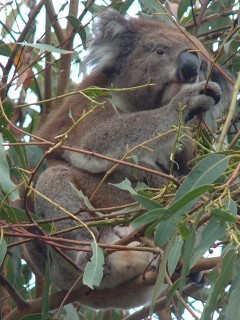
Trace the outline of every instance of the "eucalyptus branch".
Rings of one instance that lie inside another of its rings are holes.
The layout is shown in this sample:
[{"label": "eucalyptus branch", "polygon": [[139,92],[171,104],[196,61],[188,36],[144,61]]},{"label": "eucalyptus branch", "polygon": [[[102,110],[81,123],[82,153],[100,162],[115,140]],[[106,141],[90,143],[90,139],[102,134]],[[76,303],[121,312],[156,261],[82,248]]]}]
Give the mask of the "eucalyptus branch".
[{"label": "eucalyptus branch", "polygon": [[[235,14],[238,14],[238,10],[226,10],[221,12],[213,14],[212,14],[202,18],[202,23],[209,22],[209,21],[213,21],[218,18],[220,17],[224,17],[231,16]],[[186,23],[185,27],[187,30],[192,28],[193,26],[194,28],[194,22],[191,22],[187,24]]]},{"label": "eucalyptus branch", "polygon": [[222,128],[221,134],[220,136],[218,145],[216,151],[218,151],[222,150],[224,142],[224,140],[230,127],[232,119],[234,115],[237,103],[238,95],[240,87],[240,71],[238,74],[237,80],[234,87],[233,91],[233,95],[229,110],[226,120]]},{"label": "eucalyptus branch", "polygon": [[[149,314],[150,308],[150,306],[144,306],[140,311],[136,311],[136,312],[122,319],[123,320],[139,320],[147,318]],[[156,301],[154,308],[155,313],[156,312],[161,310],[165,308],[167,305],[168,300],[167,295]],[[182,293],[183,294],[187,296],[188,296],[195,292],[200,290],[200,288],[197,288],[192,285],[191,283],[183,288]]]},{"label": "eucalyptus branch", "polygon": [[[24,135],[28,135],[28,136],[40,141],[48,144],[48,141],[32,134],[30,133],[26,133],[25,131],[18,127],[13,124],[8,118],[6,114],[2,104],[2,100],[0,98],[0,110],[2,114],[3,117],[9,125],[10,127],[17,131],[22,133]],[[5,145],[4,143],[3,145]]]},{"label": "eucalyptus branch", "polygon": [[227,150],[231,150],[235,145],[236,144],[237,144],[240,138],[240,131],[238,131],[232,140],[229,144],[227,148]]},{"label": "eucalyptus branch", "polygon": [[57,19],[57,17],[53,7],[52,1],[51,0],[47,0],[45,4],[46,11],[52,27],[53,27],[55,33],[60,44],[65,42],[66,41],[66,37],[64,32]]},{"label": "eucalyptus branch", "polygon": [[[192,316],[194,319],[199,320],[199,318],[189,306],[182,296],[180,295],[179,290],[176,290],[174,294],[175,296],[181,303]],[[174,287],[173,286],[173,284],[171,280],[171,279],[167,273],[166,272],[165,279],[170,288]]]},{"label": "eucalyptus branch", "polygon": [[[141,170],[148,173],[164,177],[165,178],[174,182],[174,184],[179,185],[179,181],[172,176],[170,175],[165,174],[159,171],[148,168],[128,162],[125,161],[112,158],[98,153],[72,147],[61,145],[59,147],[64,150],[72,151],[75,152],[87,155],[92,156],[105,160],[122,165],[130,167],[136,169]],[[36,136],[28,134],[30,135],[30,136],[40,140],[45,141],[43,144],[51,146],[55,147],[53,146],[57,144],[55,144],[49,141],[47,141]],[[9,143],[4,143],[3,145],[5,146],[10,145]],[[159,137],[159,136],[155,138],[154,139],[160,138]],[[107,211],[110,208],[106,208]]]},{"label": "eucalyptus branch", "polygon": [[79,21],[83,21],[82,20],[90,8],[94,3],[95,0],[87,0],[85,4],[85,8],[84,9],[78,18]]},{"label": "eucalyptus branch", "polygon": [[21,310],[23,310],[28,307],[28,304],[16,290],[8,280],[0,273],[0,282],[1,286],[3,286],[9,294],[16,304],[18,309]]},{"label": "eucalyptus branch", "polygon": [[198,33],[199,28],[202,22],[203,17],[207,9],[209,2],[209,0],[206,0],[202,3],[200,11],[197,17],[194,21],[194,25],[193,29],[192,34],[196,36]]},{"label": "eucalyptus branch", "polygon": [[[1,94],[1,98],[2,100],[5,96],[10,85],[11,85],[11,81],[7,86],[7,79],[11,68],[13,64],[14,60],[15,57],[18,52],[21,45],[20,44],[16,44],[10,55],[7,63],[3,71],[2,82],[2,87],[0,90]],[[36,6],[31,16],[24,27],[17,41],[18,42],[23,42],[31,28],[32,23],[33,24],[36,17],[47,0],[41,0]]]},{"label": "eucalyptus branch", "polygon": [[[91,246],[92,242],[88,241],[83,241],[73,240],[65,238],[61,238],[53,237],[57,235],[57,233],[53,233],[52,236],[39,235],[31,233],[21,232],[12,232],[8,231],[4,232],[4,236],[9,237],[19,237],[27,239],[37,240],[50,245],[53,247],[57,247],[62,248],[69,250],[88,252],[92,252]],[[131,245],[133,246],[126,246],[130,243],[140,240],[139,230],[135,230],[125,237],[121,239],[113,244],[98,243],[98,246],[104,249],[109,255],[116,251],[130,251],[147,252],[151,252],[154,254],[160,254],[160,248],[144,247],[137,246]],[[71,244],[76,246],[70,246]],[[90,248],[84,248],[88,246]]]},{"label": "eucalyptus branch", "polygon": [[[93,299],[99,299],[103,297],[109,296],[113,294],[116,295],[125,293],[128,288],[132,288],[133,286],[137,288],[142,289],[147,286],[153,285],[156,277],[156,272],[150,271],[146,272],[144,278],[142,275],[137,278],[132,280],[125,284],[118,287],[119,288],[112,289],[94,290],[90,291],[88,287],[84,286],[78,289],[72,290],[68,296],[68,297],[64,302],[65,305],[72,302],[76,301],[76,296],[83,296],[87,294],[89,298],[89,296]],[[20,319],[28,314],[32,314],[41,313],[42,301],[44,300],[40,298],[28,302],[27,308],[20,310],[16,308],[9,314],[8,314],[4,320],[13,320]],[[52,310],[58,308],[67,295],[67,291],[60,291],[53,294],[49,297],[49,309]]]},{"label": "eucalyptus branch", "polygon": [[[58,78],[58,82],[57,95],[62,94],[67,92],[68,90],[69,83],[70,77],[71,61],[72,59],[71,55],[62,55],[60,62],[60,70]],[[73,45],[74,35],[73,37],[72,32],[73,30],[75,35],[75,32],[73,26],[71,25],[69,21],[67,23],[66,32],[66,36],[67,38],[65,42],[61,46],[63,49],[72,51],[73,49]],[[78,12],[79,1],[71,0],[70,0],[69,5],[69,10],[68,15],[70,16],[76,14],[76,12]]]},{"label": "eucalyptus branch", "polygon": [[[51,52],[47,52],[49,53],[45,56],[45,69],[44,88],[44,98],[47,99],[51,99],[52,97],[53,92],[52,79],[52,56]],[[46,25],[45,30],[46,28],[45,35],[45,41],[47,44],[51,45],[52,41],[51,24],[50,20],[48,15],[46,13],[45,19]],[[42,112],[46,114],[50,112],[52,103],[48,102],[49,103],[46,103],[44,108]],[[50,4],[50,1],[47,1],[47,4]]]}]

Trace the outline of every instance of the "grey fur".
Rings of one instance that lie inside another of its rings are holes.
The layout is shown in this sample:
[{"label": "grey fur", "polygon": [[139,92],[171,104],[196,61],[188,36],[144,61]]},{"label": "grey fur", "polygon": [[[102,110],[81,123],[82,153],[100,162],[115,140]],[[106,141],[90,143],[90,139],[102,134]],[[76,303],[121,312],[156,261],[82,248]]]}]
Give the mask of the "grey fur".
[{"label": "grey fur", "polygon": [[[89,50],[88,62],[92,65],[92,73],[80,84],[80,89],[97,85],[110,88],[118,88],[133,87],[150,83],[155,85],[131,91],[119,92],[113,91],[113,103],[118,110],[119,116],[108,101],[104,108],[95,110],[71,132],[64,144],[70,146],[100,153],[115,158],[120,159],[125,155],[127,148],[132,148],[170,130],[179,123],[179,109],[184,106],[183,125],[187,126],[198,121],[199,114],[210,112],[215,117],[223,114],[229,105],[232,89],[225,79],[215,70],[213,80],[209,82],[205,92],[206,81],[209,69],[209,63],[197,49],[205,50],[195,38],[198,49],[178,29],[163,23],[157,23],[124,17],[115,11],[109,10],[99,17],[94,29],[95,37]],[[49,157],[49,167],[38,179],[35,189],[72,213],[79,212],[80,219],[92,217],[84,203],[72,185],[82,190],[89,198],[106,171],[113,166],[111,162],[69,151],[59,151]],[[144,273],[152,258],[151,253],[129,252],[112,253],[106,260],[106,267],[110,272],[104,278],[98,290],[106,288],[115,288]],[[49,141],[66,130],[73,124],[68,116],[70,109],[74,120],[78,119],[89,106],[88,100],[79,95],[71,98],[65,102],[59,110],[53,111],[38,134]],[[169,172],[170,164],[169,158],[175,139],[175,133],[170,133],[146,145],[150,148],[137,148],[134,152],[140,164],[160,171]],[[91,295],[75,297],[83,304],[95,308],[121,308],[126,309],[147,303],[151,297],[152,286],[141,290],[129,290],[123,294],[111,295],[94,300]],[[120,166],[108,179],[91,202],[96,208],[128,203],[132,200],[128,193],[114,188],[109,182],[119,182],[126,177],[134,184],[136,180],[131,170]],[[59,289],[69,289],[79,276],[78,272],[51,248],[50,253],[52,280]],[[187,162],[193,158],[193,145],[190,139],[185,138],[181,150],[176,151],[176,157],[179,161],[179,167],[175,168],[174,174],[178,177],[188,172]],[[41,196],[35,195],[35,213],[43,218],[65,216],[61,209],[46,201]],[[182,66],[190,58],[191,63],[196,63],[193,76],[188,77],[192,83],[186,83],[179,68],[179,55],[191,49],[197,52],[182,55]],[[96,227],[93,232],[100,237],[99,241],[105,243],[115,243],[121,233],[113,229],[103,230],[101,235]],[[65,252],[83,270],[89,258],[87,253],[69,250]],[[86,230],[78,229],[64,236],[77,240],[91,241],[91,237]],[[141,173],[138,179],[146,179],[151,186],[161,186],[165,181],[158,177],[154,177]],[[62,222],[56,222],[54,226],[57,230],[74,226],[76,222],[69,220]],[[36,260],[36,252],[41,254],[37,246],[28,251],[29,259]],[[39,271],[43,273],[44,263]],[[188,130],[184,129],[186,134],[190,134]],[[42,254],[41,259],[46,259]]]}]

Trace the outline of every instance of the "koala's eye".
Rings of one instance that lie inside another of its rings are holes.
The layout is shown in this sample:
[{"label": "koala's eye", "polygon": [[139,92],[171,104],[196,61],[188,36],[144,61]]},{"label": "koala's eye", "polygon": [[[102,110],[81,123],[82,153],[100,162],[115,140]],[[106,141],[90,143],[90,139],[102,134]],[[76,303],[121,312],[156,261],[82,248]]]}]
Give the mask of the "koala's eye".
[{"label": "koala's eye", "polygon": [[156,51],[157,54],[159,55],[163,55],[164,53],[164,52],[161,48],[157,48]]}]

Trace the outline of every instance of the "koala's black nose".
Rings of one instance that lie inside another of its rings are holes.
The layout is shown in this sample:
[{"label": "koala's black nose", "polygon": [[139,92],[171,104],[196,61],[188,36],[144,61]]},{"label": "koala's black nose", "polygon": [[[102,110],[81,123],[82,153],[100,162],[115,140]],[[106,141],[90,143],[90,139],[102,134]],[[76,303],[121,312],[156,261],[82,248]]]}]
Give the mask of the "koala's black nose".
[{"label": "koala's black nose", "polygon": [[198,75],[199,69],[199,60],[197,56],[193,53],[189,52],[186,51],[179,54],[177,65],[177,76],[178,80],[184,83],[190,83],[195,82]]}]

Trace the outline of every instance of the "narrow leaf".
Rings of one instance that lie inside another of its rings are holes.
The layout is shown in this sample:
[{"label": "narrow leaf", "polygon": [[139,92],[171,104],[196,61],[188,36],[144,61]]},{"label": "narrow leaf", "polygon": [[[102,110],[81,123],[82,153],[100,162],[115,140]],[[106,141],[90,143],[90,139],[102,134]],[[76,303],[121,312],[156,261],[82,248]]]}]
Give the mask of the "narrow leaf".
[{"label": "narrow leaf", "polygon": [[206,192],[211,190],[214,187],[211,185],[204,185],[194,189],[183,196],[173,204],[171,206],[170,204],[169,210],[175,213],[193,200],[197,198]]},{"label": "narrow leaf", "polygon": [[239,301],[240,283],[240,276],[239,278],[240,272],[240,258],[239,258],[235,261],[234,265],[233,274],[232,287],[231,285],[230,295],[226,309],[226,311],[225,315],[226,319],[240,319],[240,305]]},{"label": "narrow leaf", "polygon": [[133,196],[134,200],[135,200],[141,204],[144,208],[150,210],[155,209],[162,208],[162,205],[148,198],[138,194],[134,195]]},{"label": "narrow leaf", "polygon": [[116,184],[111,184],[114,186],[120,189],[125,190],[129,192],[133,195],[136,195],[137,194],[135,190],[132,188],[131,183],[128,179],[126,179],[120,183]]},{"label": "narrow leaf", "polygon": [[86,49],[86,32],[83,27],[80,20],[74,16],[70,15],[66,17],[67,19],[73,27],[75,31],[76,32],[78,33],[81,39],[84,49]]},{"label": "narrow leaf", "polygon": [[186,282],[186,277],[189,273],[190,271],[190,267],[191,257],[193,253],[195,244],[196,236],[196,228],[194,224],[190,230],[189,236],[184,243],[182,252],[184,253],[182,255],[183,259],[183,263],[180,281],[179,284],[179,290],[181,291],[183,288]]},{"label": "narrow leaf", "polygon": [[[209,156],[205,158],[196,165],[188,175],[181,186],[176,193],[174,198],[170,206],[171,208],[180,199],[185,196],[193,190],[197,189],[197,192],[201,193],[202,190],[197,188],[202,187],[206,186],[206,191],[210,185],[218,178],[222,175],[227,168],[229,163],[229,159],[223,155],[215,154]],[[193,200],[183,205],[178,212],[178,218],[183,213],[189,210],[193,206],[194,202]]]},{"label": "narrow leaf", "polygon": [[216,208],[212,209],[211,213],[217,218],[221,221],[236,222],[236,216],[225,210],[223,210],[219,208]]},{"label": "narrow leaf", "polygon": [[224,173],[228,166],[230,160],[226,156],[218,154],[214,154],[205,158],[196,165],[189,174],[186,178],[181,186],[176,193],[173,202],[174,203],[187,193],[192,190],[198,187],[205,185],[209,185],[211,184]]},{"label": "narrow leaf", "polygon": [[201,320],[208,320],[212,318],[212,314],[215,310],[217,307],[218,300],[220,296],[224,291],[225,293],[226,286],[230,283],[231,279],[233,263],[235,253],[235,249],[232,249],[227,252],[224,256],[221,271],[218,276],[215,283],[213,284],[205,307],[202,315]]},{"label": "narrow leaf", "polygon": [[1,266],[5,257],[7,250],[7,245],[5,240],[1,237],[0,248],[0,266]]},{"label": "narrow leaf", "polygon": [[177,18],[180,20],[184,14],[191,5],[194,6],[194,5],[196,1],[197,0],[190,0],[192,1],[187,0],[183,0],[181,1],[180,2],[178,8],[177,14]]},{"label": "narrow leaf", "polygon": [[49,310],[49,298],[51,286],[51,278],[50,263],[49,248],[48,246],[47,253],[47,258],[45,270],[45,275],[44,280],[45,278],[45,283],[43,295],[42,300],[42,318],[40,319],[44,320],[47,319]]},{"label": "narrow leaf", "polygon": [[236,202],[229,196],[228,196],[223,203],[223,205],[224,209],[229,211],[229,213],[230,213],[234,216],[236,216],[238,211],[238,208]]},{"label": "narrow leaf", "polygon": [[143,11],[144,12],[148,13],[148,15],[152,15],[157,20],[166,22],[169,24],[173,24],[172,20],[167,16],[165,11],[163,7],[160,5],[158,1],[140,0],[139,1]]},{"label": "narrow leaf", "polygon": [[191,259],[191,267],[193,267],[197,262],[207,251],[213,243],[217,240],[221,239],[225,232],[226,228],[226,224],[219,223],[219,222],[216,217],[212,217],[209,222],[207,226],[204,229],[201,235],[201,240],[198,246],[195,248],[193,257]]},{"label": "narrow leaf", "polygon": [[4,56],[9,57],[11,53],[11,50],[9,46],[1,40],[0,41],[0,55]]},{"label": "narrow leaf", "polygon": [[173,219],[169,219],[166,221],[161,221],[156,228],[155,236],[154,241],[156,246],[160,246],[161,247],[165,245],[172,235],[176,229],[177,221]]},{"label": "narrow leaf", "polygon": [[165,220],[169,219],[172,215],[172,213],[168,210],[164,208],[160,208],[152,210],[151,210],[136,218],[132,223],[133,228],[137,228],[152,222],[156,220]]},{"label": "narrow leaf", "polygon": [[180,258],[183,245],[183,240],[181,236],[177,236],[172,247],[169,252],[168,265],[168,272],[170,277],[172,276],[175,270],[177,265]]},{"label": "narrow leaf", "polygon": [[175,240],[175,236],[173,237],[172,237],[164,251],[164,254],[162,255],[157,278],[156,283],[154,287],[153,296],[151,300],[150,315],[153,313],[154,306],[158,298],[161,291],[163,285],[166,272],[166,267],[169,255],[169,253],[171,249],[174,244]]},{"label": "narrow leaf", "polygon": [[[18,166],[20,166],[25,169],[28,169],[28,167],[26,155],[24,151],[24,147],[22,146],[11,146],[10,149],[9,154],[10,152],[11,159],[14,159],[13,150],[16,152],[17,156],[18,160],[15,160],[14,164],[15,164]],[[7,141],[12,143],[16,143],[18,142],[13,133],[5,128],[1,128],[1,131],[3,135]],[[31,147],[33,147],[32,145]],[[25,147],[26,149],[26,146]]]},{"label": "narrow leaf", "polygon": [[10,200],[14,201],[15,200],[19,199],[19,196],[18,191],[16,188],[15,184],[11,181],[9,168],[8,163],[6,157],[6,152],[3,146],[2,145],[3,141],[1,133],[0,135],[0,186],[2,189],[4,193],[8,194]]},{"label": "narrow leaf", "polygon": [[15,42],[18,44],[25,46],[27,46],[42,50],[50,52],[53,52],[63,54],[72,54],[72,51],[62,49],[54,47],[54,46],[46,44],[39,43],[35,43],[19,42]]},{"label": "narrow leaf", "polygon": [[70,303],[66,305],[65,304],[64,309],[66,313],[66,317],[63,319],[69,320],[67,319],[76,320],[80,320],[79,315],[76,309],[73,304],[70,304]]},{"label": "narrow leaf", "polygon": [[104,256],[102,251],[99,247],[95,241],[91,245],[93,254],[90,262],[88,262],[84,271],[83,278],[83,283],[92,289],[93,289],[95,285],[97,288],[100,284],[103,277],[103,266],[105,262],[104,260]]}]

